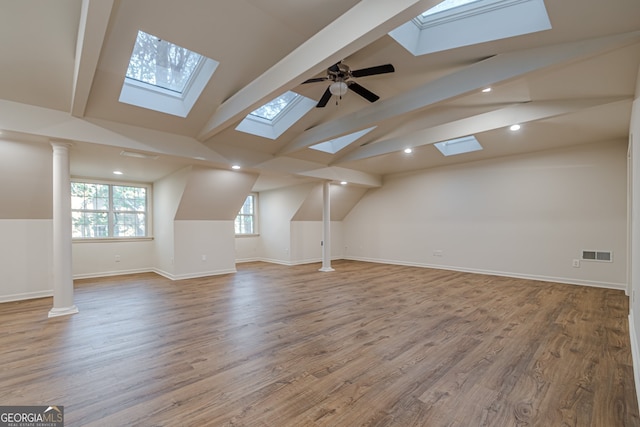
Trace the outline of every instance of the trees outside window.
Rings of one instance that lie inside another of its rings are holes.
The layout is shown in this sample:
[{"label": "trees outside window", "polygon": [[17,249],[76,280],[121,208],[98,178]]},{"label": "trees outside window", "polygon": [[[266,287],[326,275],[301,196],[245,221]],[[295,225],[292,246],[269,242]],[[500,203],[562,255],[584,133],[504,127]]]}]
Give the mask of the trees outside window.
[{"label": "trees outside window", "polygon": [[71,185],[72,219],[72,237],[84,239],[99,238],[119,238],[146,237],[148,231],[147,216],[147,203],[148,191],[147,187],[73,181]]},{"label": "trees outside window", "polygon": [[235,220],[235,233],[238,235],[244,235],[257,234],[257,194],[251,193],[246,199],[242,207]]}]

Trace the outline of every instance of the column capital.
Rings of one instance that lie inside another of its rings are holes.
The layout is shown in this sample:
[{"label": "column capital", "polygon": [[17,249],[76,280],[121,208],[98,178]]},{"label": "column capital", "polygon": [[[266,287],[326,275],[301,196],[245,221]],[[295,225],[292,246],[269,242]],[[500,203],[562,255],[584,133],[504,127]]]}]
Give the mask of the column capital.
[{"label": "column capital", "polygon": [[56,147],[58,149],[67,149],[74,145],[73,144],[73,143],[69,141],[65,140],[60,140],[52,139],[49,141],[55,151]]}]

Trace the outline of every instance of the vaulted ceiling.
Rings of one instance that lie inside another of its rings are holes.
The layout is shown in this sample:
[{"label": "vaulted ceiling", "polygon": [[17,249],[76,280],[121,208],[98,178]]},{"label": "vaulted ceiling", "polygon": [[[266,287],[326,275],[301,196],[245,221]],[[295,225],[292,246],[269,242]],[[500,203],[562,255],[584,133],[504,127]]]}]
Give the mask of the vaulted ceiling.
[{"label": "vaulted ceiling", "polygon": [[[381,185],[383,175],[571,145],[628,139],[631,106],[640,62],[640,3],[636,0],[544,0],[552,29],[418,56],[414,56],[387,33],[440,2],[436,0],[324,0],[320,1],[258,0],[211,1],[207,0],[0,0],[0,69],[0,130],[16,139],[63,139],[72,140],[72,174],[107,179],[115,168],[124,170],[126,180],[150,182],[189,164],[228,169],[234,164],[259,175],[256,191],[313,180],[344,180],[363,186]],[[139,29],[214,59],[220,64],[188,116],[183,118],[118,102],[134,41]],[[236,126],[250,112],[289,89],[317,101],[327,87],[326,83],[302,84],[306,79],[324,76],[327,68],[342,60],[355,70],[391,62],[395,73],[364,77],[358,81],[381,97],[372,104],[350,90],[338,104],[332,101],[324,108],[314,108],[275,140],[236,131]],[[432,143],[474,134],[484,150],[445,158]],[[308,149],[311,145],[375,126],[374,130],[334,154]],[[120,156],[123,149],[156,155],[152,160]],[[507,128],[517,122],[523,127],[516,134]],[[401,151],[408,146],[415,150],[408,155]],[[480,91],[490,85],[491,93]]]}]

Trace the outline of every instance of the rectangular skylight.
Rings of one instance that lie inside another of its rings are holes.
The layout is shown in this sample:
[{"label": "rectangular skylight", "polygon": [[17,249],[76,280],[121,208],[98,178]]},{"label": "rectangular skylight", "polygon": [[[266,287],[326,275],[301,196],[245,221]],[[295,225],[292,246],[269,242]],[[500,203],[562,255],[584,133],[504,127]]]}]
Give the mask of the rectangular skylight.
[{"label": "rectangular skylight", "polygon": [[481,150],[483,149],[475,137],[473,135],[464,137],[441,142],[434,144],[438,149],[444,156],[448,156],[462,154]]},{"label": "rectangular skylight", "polygon": [[334,139],[310,146],[309,148],[325,152],[330,154],[334,154],[346,147],[358,139],[371,131],[377,127],[375,126],[363,130],[339,137]]},{"label": "rectangular skylight", "polygon": [[192,76],[196,70],[202,59],[201,55],[139,30],[126,74],[127,78],[142,82],[179,93],[183,93]]},{"label": "rectangular skylight", "polygon": [[308,98],[294,92],[288,91],[250,113],[240,122],[236,128],[239,131],[275,140],[287,130],[315,106],[316,102]]},{"label": "rectangular skylight", "polygon": [[138,31],[120,94],[119,101],[124,103],[181,117],[187,116],[211,78],[219,63],[216,61],[142,31]]},{"label": "rectangular skylight", "polygon": [[299,96],[296,92],[288,91],[287,92],[267,103],[250,113],[250,115],[259,118],[270,121],[274,120]]},{"label": "rectangular skylight", "polygon": [[430,15],[452,9],[461,6],[478,1],[480,0],[445,0],[419,15],[419,17],[424,18]]},{"label": "rectangular skylight", "polygon": [[536,32],[550,29],[551,25],[545,6],[544,0],[446,0],[417,16],[410,21],[391,31],[389,35],[414,55],[422,55]]}]

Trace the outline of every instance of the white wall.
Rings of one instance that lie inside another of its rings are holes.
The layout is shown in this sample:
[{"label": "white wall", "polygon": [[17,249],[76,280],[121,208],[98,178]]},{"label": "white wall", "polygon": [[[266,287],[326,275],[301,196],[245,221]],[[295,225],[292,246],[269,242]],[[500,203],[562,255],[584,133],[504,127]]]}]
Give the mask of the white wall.
[{"label": "white wall", "polygon": [[46,142],[13,141],[6,137],[0,137],[0,205],[0,302],[53,295],[53,278],[52,259],[53,255],[52,190],[52,146]]},{"label": "white wall", "polygon": [[152,271],[154,267],[154,240],[144,240],[142,241],[114,241],[94,242],[88,241],[74,242],[72,246],[73,272],[74,279],[135,273]]},{"label": "white wall", "polygon": [[235,240],[235,247],[236,263],[259,261],[262,259],[262,252],[261,248],[262,246],[261,237],[259,236],[238,236]]},{"label": "white wall", "polygon": [[306,198],[309,192],[313,189],[314,185],[302,185],[281,189],[261,192],[259,196],[259,210],[260,234],[262,245],[261,257],[265,261],[286,264],[291,264],[291,220]]},{"label": "white wall", "polygon": [[[321,243],[323,239],[323,221],[292,221],[290,230],[291,238],[291,255],[290,262],[293,264],[302,264],[322,261],[322,248]],[[343,230],[341,221],[331,221],[330,227],[331,231],[331,259],[340,259],[344,257],[343,244]]]},{"label": "white wall", "polygon": [[0,270],[1,274],[0,289],[0,302],[49,296],[53,294],[53,270],[52,266],[53,248],[53,231],[52,220],[22,219],[0,219]]},{"label": "white wall", "polygon": [[153,188],[153,209],[154,261],[154,266],[157,272],[170,278],[175,272],[174,257],[175,252],[174,239],[174,219],[183,193],[186,186],[191,168],[185,168],[155,182]]},{"label": "white wall", "polygon": [[235,254],[233,249],[235,244],[234,221],[214,221],[180,220],[174,222],[175,262],[175,271],[173,279],[179,279],[235,272]]},{"label": "white wall", "polygon": [[[600,143],[459,165],[388,177],[381,188],[369,191],[344,220],[346,258],[370,261],[433,267],[625,289],[626,283],[626,160],[627,146],[626,141]],[[579,258],[582,249],[612,250],[614,263],[581,261],[580,268],[572,268],[572,260]]]}]

